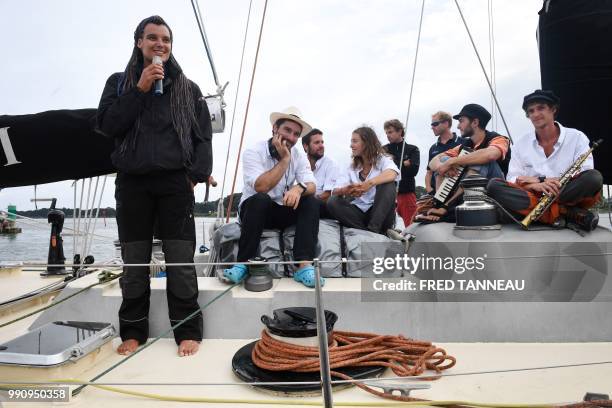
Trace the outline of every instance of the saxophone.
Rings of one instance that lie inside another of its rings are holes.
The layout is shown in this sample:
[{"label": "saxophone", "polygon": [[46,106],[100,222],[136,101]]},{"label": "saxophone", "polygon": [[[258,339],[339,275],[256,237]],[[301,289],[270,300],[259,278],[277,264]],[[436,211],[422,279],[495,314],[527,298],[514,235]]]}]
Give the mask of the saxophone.
[{"label": "saxophone", "polygon": [[[521,224],[524,229],[528,229],[529,225],[533,222],[537,221],[555,200],[559,196],[555,195],[548,195],[544,194],[540,199],[536,206],[532,210],[521,222]],[[583,154],[562,174],[559,180],[560,186],[560,192],[571,179],[591,153],[596,148],[604,141],[600,139],[593,143],[592,146],[588,151]]]}]

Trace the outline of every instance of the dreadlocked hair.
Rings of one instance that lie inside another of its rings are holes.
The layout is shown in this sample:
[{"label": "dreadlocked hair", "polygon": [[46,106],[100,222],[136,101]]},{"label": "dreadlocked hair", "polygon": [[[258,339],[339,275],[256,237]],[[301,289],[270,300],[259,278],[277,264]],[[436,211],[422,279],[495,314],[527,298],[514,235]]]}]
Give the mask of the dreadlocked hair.
[{"label": "dreadlocked hair", "polygon": [[[174,73],[172,85],[170,89],[170,104],[173,127],[178,136],[182,152],[184,166],[190,166],[192,162],[192,141],[191,137],[192,131],[199,132],[199,125],[197,119],[196,106],[197,100],[191,83],[183,73],[183,71],[171,52],[169,59],[165,64],[165,73]],[[128,62],[123,75],[123,84],[121,88],[121,93],[135,87],[140,77],[144,64],[142,52],[137,46],[138,40],[143,38],[145,28],[148,24],[163,25],[169,30],[171,45],[173,41],[172,30],[160,16],[155,15],[142,20],[138,25],[134,33],[134,45],[131,57]],[[131,143],[134,149],[136,145],[136,136],[140,127],[140,115],[136,121]],[[120,149],[123,153],[127,148],[127,137]]]}]

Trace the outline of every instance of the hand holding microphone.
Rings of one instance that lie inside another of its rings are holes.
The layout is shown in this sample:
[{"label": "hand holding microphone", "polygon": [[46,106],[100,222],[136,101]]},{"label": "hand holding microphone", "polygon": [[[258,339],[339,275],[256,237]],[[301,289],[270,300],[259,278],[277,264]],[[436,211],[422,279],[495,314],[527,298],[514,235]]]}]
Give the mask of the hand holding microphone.
[{"label": "hand holding microphone", "polygon": [[144,68],[140,78],[136,86],[143,92],[149,92],[155,83],[155,92],[157,96],[163,94],[163,84],[164,72],[162,59],[158,56],[154,56],[153,63]]},{"label": "hand holding microphone", "polygon": [[155,80],[154,91],[155,95],[163,95],[163,62],[160,56],[156,55],[153,57],[152,64],[154,65],[161,66],[162,68],[162,78],[158,79]]}]

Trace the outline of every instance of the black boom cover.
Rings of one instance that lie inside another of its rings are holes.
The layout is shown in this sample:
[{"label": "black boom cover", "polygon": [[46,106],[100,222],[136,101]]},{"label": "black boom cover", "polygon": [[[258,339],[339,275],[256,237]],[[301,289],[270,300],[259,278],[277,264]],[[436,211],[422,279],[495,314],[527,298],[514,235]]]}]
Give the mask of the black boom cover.
[{"label": "black boom cover", "polygon": [[584,132],[592,142],[603,137],[604,143],[594,152],[595,166],[604,175],[604,184],[612,184],[612,143],[610,118],[612,113],[612,0],[546,0],[540,13],[539,24],[539,45],[542,88],[554,91],[561,99],[561,106],[558,119],[564,126],[576,128]]},{"label": "black boom cover", "polygon": [[115,171],[110,160],[110,155],[114,148],[114,141],[94,131],[95,109],[49,111],[35,114],[10,116],[6,115],[0,116],[0,188],[30,185],[104,175]]}]

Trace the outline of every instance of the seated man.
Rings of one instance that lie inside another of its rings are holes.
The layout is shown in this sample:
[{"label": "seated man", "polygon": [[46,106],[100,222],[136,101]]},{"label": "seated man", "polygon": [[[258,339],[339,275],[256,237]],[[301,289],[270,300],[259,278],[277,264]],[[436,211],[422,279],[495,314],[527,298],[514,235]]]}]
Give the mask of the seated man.
[{"label": "seated man", "polygon": [[392,228],[395,220],[395,182],[399,180],[399,169],[383,148],[373,129],[369,127],[360,127],[353,132],[351,139],[351,147],[353,154],[353,159],[347,170],[339,175],[337,185],[327,203],[328,212],[343,225],[352,228],[366,229],[373,232],[385,234],[389,228]]},{"label": "seated man", "polygon": [[302,137],[302,145],[306,154],[312,171],[316,180],[316,189],[315,196],[318,200],[320,208],[320,218],[331,218],[326,207],[326,203],[331,194],[335,184],[338,171],[336,164],[333,159],[325,155],[325,149],[322,131],[315,128]]},{"label": "seated man", "polygon": [[[266,228],[284,228],[291,225],[296,226],[293,250],[293,259],[299,264],[299,268],[294,275],[294,279],[310,287],[315,285],[315,274],[311,262],[314,257],[319,225],[319,204],[314,197],[315,189],[315,179],[305,156],[297,149],[293,149],[299,137],[312,129],[302,118],[298,108],[291,107],[282,112],[273,112],[270,116],[272,127],[272,138],[260,141],[254,146],[245,150],[243,157],[243,169],[244,185],[239,210],[241,233],[237,258],[237,262],[245,262],[256,256],[262,232]],[[236,265],[224,271],[224,276],[234,282],[241,282],[247,275],[247,265]]]},{"label": "seated man", "polygon": [[[429,147],[428,163],[437,155],[457,146],[457,145],[461,144],[461,138],[451,131],[452,125],[452,116],[448,113],[443,111],[439,111],[432,115],[431,129],[433,133],[437,138],[436,142]],[[433,172],[428,165],[425,177],[425,185],[426,193],[430,195],[435,194],[436,180]]]},{"label": "seated man", "polygon": [[[508,170],[510,155],[508,138],[497,133],[486,130],[486,126],[492,115],[483,107],[476,104],[469,104],[464,106],[459,114],[452,117],[459,122],[458,127],[462,136],[461,145],[437,155],[429,162],[429,167],[436,175],[436,190],[438,190],[444,178],[457,176],[458,167],[469,167],[469,172],[479,174],[487,179],[498,178],[504,178]],[[453,207],[461,202],[462,190],[458,187],[455,194],[448,198],[441,208],[431,208],[424,214],[417,218],[418,220],[437,221],[446,216],[442,221],[453,221],[454,211],[449,211],[449,206]],[[468,148],[474,151],[464,155],[459,154],[462,148]]]},{"label": "seated man", "polygon": [[527,215],[536,205],[543,194],[555,195],[559,197],[542,215],[539,221],[548,224],[552,224],[563,215],[567,215],[570,220],[592,216],[587,210],[599,200],[603,182],[602,174],[593,169],[593,159],[591,154],[582,165],[579,172],[562,190],[559,181],[559,176],[563,173],[583,154],[589,150],[589,140],[582,131],[564,127],[554,119],[559,110],[560,100],[552,91],[537,90],[525,97],[522,107],[535,129],[522,137],[515,145],[506,181],[499,179],[491,180],[487,188],[488,195],[495,199],[507,210],[520,219]]}]

